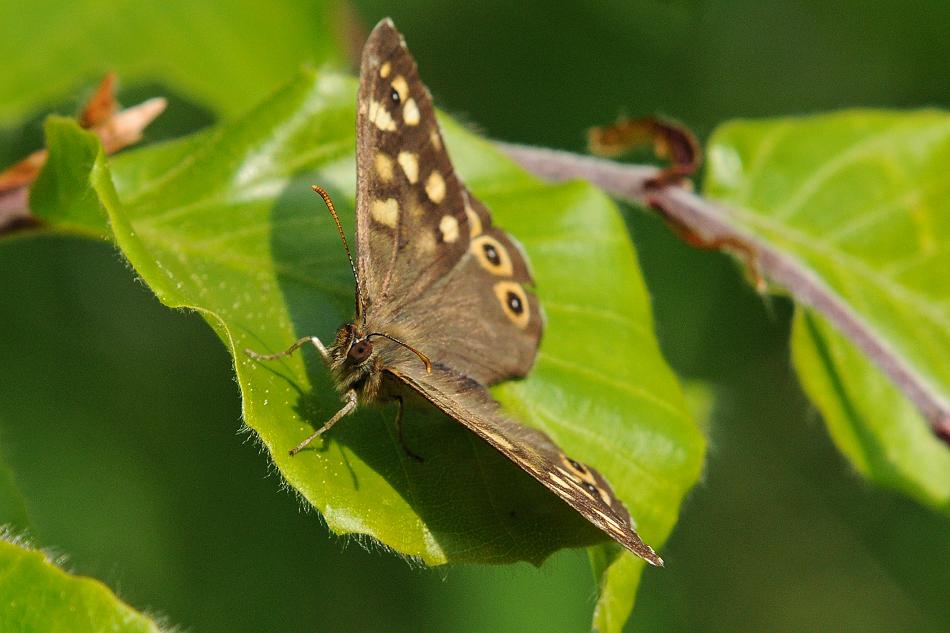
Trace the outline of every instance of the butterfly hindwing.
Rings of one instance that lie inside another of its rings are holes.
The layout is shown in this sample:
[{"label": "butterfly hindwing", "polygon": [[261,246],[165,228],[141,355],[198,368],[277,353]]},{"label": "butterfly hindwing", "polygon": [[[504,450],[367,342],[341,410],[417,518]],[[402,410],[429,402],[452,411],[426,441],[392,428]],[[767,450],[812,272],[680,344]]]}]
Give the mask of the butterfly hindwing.
[{"label": "butterfly hindwing", "polygon": [[569,457],[543,432],[520,424],[505,416],[485,388],[446,367],[435,365],[431,373],[407,363],[397,371],[390,371],[395,377],[488,442],[570,505],[588,520],[634,553],[655,565],[662,565],[662,560],[637,534],[629,512],[600,473],[593,468]]},{"label": "butterfly hindwing", "polygon": [[366,295],[368,319],[411,329],[421,317],[427,321],[422,351],[485,385],[526,374],[534,362],[543,322],[525,256],[511,237],[493,225],[489,211],[461,184],[449,159],[428,92],[419,77],[414,60],[391,22],[384,21],[372,32],[363,52],[359,98],[357,158],[358,181],[357,210],[358,267]]}]

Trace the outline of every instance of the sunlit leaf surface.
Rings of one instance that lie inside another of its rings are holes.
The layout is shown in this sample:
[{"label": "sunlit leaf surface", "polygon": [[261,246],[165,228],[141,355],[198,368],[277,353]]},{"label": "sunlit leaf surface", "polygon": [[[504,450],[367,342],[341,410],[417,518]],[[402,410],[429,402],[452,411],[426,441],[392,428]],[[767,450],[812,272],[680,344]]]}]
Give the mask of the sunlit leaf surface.
[{"label": "sunlit leaf surface", "polygon": [[53,564],[44,553],[0,538],[0,630],[21,633],[157,633],[160,629],[154,622],[118,599],[106,586],[93,579],[70,575]]}]

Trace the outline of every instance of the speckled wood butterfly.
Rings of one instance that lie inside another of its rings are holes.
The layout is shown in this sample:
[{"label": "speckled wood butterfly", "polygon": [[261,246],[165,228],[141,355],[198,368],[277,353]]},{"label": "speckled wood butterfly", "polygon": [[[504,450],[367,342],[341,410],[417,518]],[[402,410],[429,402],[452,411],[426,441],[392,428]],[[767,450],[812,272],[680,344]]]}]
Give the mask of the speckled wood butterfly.
[{"label": "speckled wood butterfly", "polygon": [[598,471],[565,455],[545,433],[520,425],[503,414],[485,386],[527,374],[535,360],[543,326],[543,317],[525,256],[512,238],[493,224],[488,210],[460,182],[447,155],[428,91],[420,80],[414,60],[391,20],[385,19],[373,30],[364,48],[360,74],[357,128],[357,260],[354,264],[330,197],[320,187],[313,187],[326,201],[346,248],[356,281],[354,320],[340,328],[333,343],[326,348],[316,336],[302,338],[281,354],[263,355],[248,350],[248,354],[259,360],[273,360],[313,343],[330,367],[345,405],[318,430],[290,451],[295,454],[361,404],[384,400],[399,402],[395,424],[401,441],[402,398],[415,392],[485,440],[621,544],[656,566],[663,562],[637,535],[628,511]]}]

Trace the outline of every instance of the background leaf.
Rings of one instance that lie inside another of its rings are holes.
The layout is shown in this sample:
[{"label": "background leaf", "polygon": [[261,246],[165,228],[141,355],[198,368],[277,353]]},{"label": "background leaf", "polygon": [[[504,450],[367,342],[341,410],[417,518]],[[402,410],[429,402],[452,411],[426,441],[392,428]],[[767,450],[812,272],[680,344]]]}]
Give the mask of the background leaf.
[{"label": "background leaf", "polygon": [[0,630],[24,633],[45,633],[66,632],[73,633],[110,631],[116,633],[150,632],[157,633],[160,629],[155,623],[119,600],[108,588],[93,579],[73,576],[61,570],[41,552],[4,539],[0,539],[0,607]]},{"label": "background leaf", "polygon": [[945,445],[934,438],[928,423],[889,378],[884,374],[846,338],[837,333],[821,316],[810,311],[802,311],[795,317],[792,342],[795,363],[804,387],[821,411],[835,442],[862,474],[880,484],[900,490],[924,504],[946,510],[950,507],[950,456]]},{"label": "background leaf", "polygon": [[14,526],[22,530],[29,527],[29,522],[24,501],[15,480],[14,474],[7,464],[5,460],[0,460],[0,526]]},{"label": "background leaf", "polygon": [[[909,112],[851,111],[808,118],[727,124],[711,140],[706,191],[731,205],[730,216],[737,224],[792,255],[818,277],[891,349],[898,354],[940,401],[950,402],[950,247],[950,186],[944,168],[950,158],[950,116],[938,111]],[[950,451],[927,430],[920,415],[887,384],[878,371],[815,315],[797,318],[792,340],[804,386],[829,423],[834,439],[862,473],[936,507],[947,507],[950,496]]]},{"label": "background leaf", "polygon": [[176,0],[148,0],[144,2],[93,0],[77,3],[44,0],[26,5],[10,2],[0,4],[0,34],[0,58],[7,61],[0,91],[0,122],[11,120],[54,102],[86,81],[95,81],[109,70],[116,71],[126,84],[164,85],[164,94],[188,98],[222,117],[242,112],[292,76],[302,62],[319,63],[340,59],[330,23],[338,11],[334,3],[315,0],[282,4],[279,10],[261,11],[258,2],[239,0],[221,6]]}]

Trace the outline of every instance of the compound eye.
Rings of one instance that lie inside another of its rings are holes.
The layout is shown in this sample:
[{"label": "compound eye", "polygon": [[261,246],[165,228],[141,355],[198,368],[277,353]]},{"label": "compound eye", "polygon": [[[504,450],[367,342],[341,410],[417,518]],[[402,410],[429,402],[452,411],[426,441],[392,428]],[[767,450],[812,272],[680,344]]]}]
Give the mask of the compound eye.
[{"label": "compound eye", "polygon": [[352,344],[348,352],[348,357],[353,361],[358,363],[366,360],[371,355],[373,348],[372,343],[367,340],[359,340]]}]

